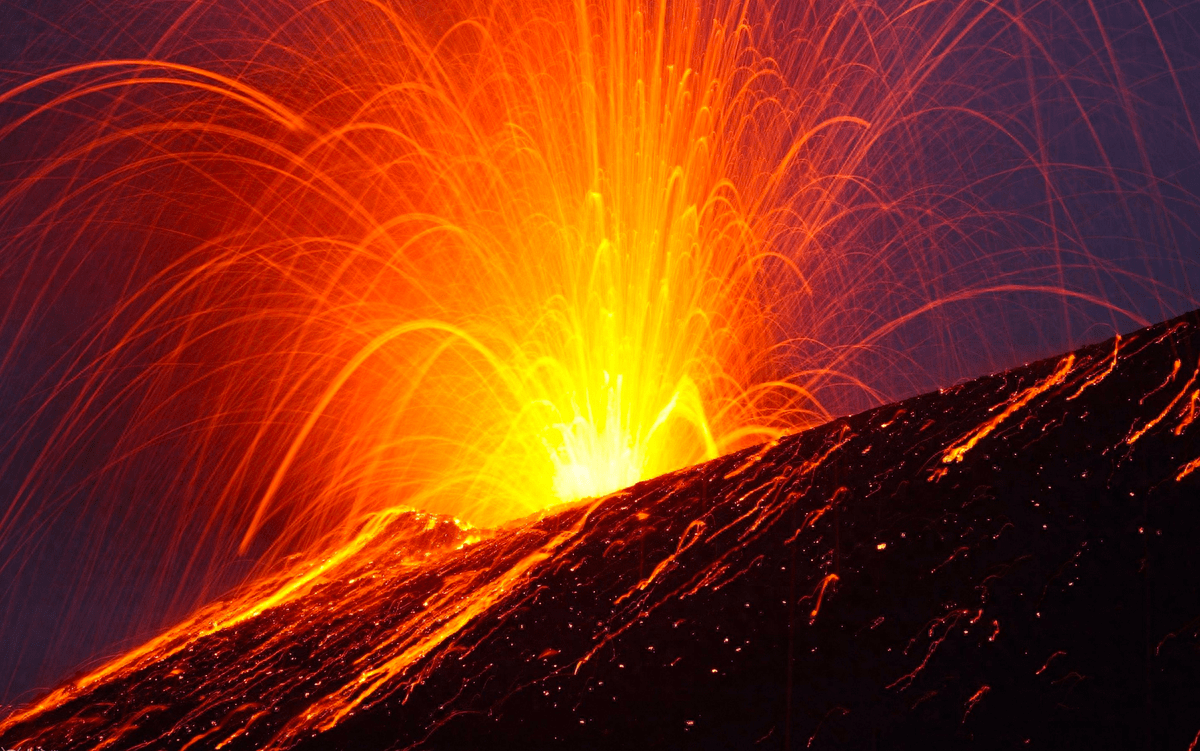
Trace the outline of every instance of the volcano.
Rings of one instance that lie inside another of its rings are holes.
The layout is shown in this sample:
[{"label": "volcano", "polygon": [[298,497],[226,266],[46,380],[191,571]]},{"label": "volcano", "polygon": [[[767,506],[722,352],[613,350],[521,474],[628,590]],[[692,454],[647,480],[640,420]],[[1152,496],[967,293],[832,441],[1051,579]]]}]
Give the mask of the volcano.
[{"label": "volcano", "polygon": [[1195,313],[1133,334],[874,410],[495,530],[484,530],[415,511],[394,511],[371,519],[356,538],[320,561],[297,562],[294,570],[211,607],[144,646],[10,714],[0,727],[0,747],[66,749],[752,748],[1047,747],[1195,748],[1200,726],[1200,426],[1194,424],[1200,392],[1200,315]]}]

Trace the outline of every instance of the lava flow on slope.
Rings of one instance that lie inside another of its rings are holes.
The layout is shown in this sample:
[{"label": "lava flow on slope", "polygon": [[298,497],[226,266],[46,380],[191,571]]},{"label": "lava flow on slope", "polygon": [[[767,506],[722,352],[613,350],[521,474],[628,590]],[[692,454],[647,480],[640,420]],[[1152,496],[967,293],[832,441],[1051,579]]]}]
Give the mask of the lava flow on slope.
[{"label": "lava flow on slope", "polygon": [[495,530],[476,530],[452,520],[404,510],[375,516],[345,548],[209,608],[156,639],[12,714],[0,726],[0,746],[8,748],[460,748],[473,747],[732,748],[858,747],[928,745],[1189,748],[1200,731],[1200,572],[1194,550],[1200,531],[1200,428],[1194,424],[1200,393],[1200,315],[1194,314],[1065,355],[881,408]]}]

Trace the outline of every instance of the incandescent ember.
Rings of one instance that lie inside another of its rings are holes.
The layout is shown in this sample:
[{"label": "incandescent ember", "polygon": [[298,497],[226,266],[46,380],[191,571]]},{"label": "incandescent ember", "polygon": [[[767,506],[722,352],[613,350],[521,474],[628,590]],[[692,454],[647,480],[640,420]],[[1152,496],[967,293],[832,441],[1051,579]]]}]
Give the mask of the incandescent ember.
[{"label": "incandescent ember", "polygon": [[1200,316],[1193,314],[1124,337],[858,415],[499,529],[478,530],[446,518],[399,510],[374,517],[346,547],[208,609],[142,647],[0,722],[0,747],[205,749],[226,748],[827,748],[923,745],[1188,748],[1200,727],[1200,567],[1194,542],[1200,535],[1200,427],[1194,425],[1200,367]]}]

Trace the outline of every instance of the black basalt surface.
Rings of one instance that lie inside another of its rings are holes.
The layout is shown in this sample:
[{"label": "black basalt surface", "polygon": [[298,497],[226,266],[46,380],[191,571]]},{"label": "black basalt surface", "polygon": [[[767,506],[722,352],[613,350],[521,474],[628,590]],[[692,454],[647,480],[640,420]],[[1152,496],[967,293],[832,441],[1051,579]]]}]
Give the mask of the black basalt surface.
[{"label": "black basalt surface", "polygon": [[[196,640],[192,648],[82,690],[67,703],[9,726],[0,736],[0,747],[91,748],[109,739],[118,748],[257,748],[271,745],[311,749],[462,748],[1141,748],[1190,749],[1200,732],[1200,488],[1199,407],[1200,317],[1193,314],[1126,337],[857,415],[500,531],[396,580],[388,597],[350,606],[352,581],[335,580],[304,598]],[[366,669],[392,654],[382,646],[448,582],[474,576],[484,588],[523,563],[527,564],[486,608],[454,627],[402,672],[381,684],[334,724],[320,699],[354,687]],[[271,632],[292,627],[287,657],[261,649]],[[290,732],[307,712],[317,719]]]}]

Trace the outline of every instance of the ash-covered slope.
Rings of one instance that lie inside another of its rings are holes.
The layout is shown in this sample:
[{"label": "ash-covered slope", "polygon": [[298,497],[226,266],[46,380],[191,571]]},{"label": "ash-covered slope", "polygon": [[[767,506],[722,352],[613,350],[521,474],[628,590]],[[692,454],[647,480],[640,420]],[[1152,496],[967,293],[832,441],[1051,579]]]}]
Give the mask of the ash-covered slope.
[{"label": "ash-covered slope", "polygon": [[89,748],[757,748],[1032,747],[1189,748],[1200,731],[1200,427],[1193,422],[1200,397],[1200,318],[1194,314],[1120,339],[846,419],[535,520],[482,534],[410,512],[381,517],[343,552],[211,611],[0,724],[0,747]]}]

